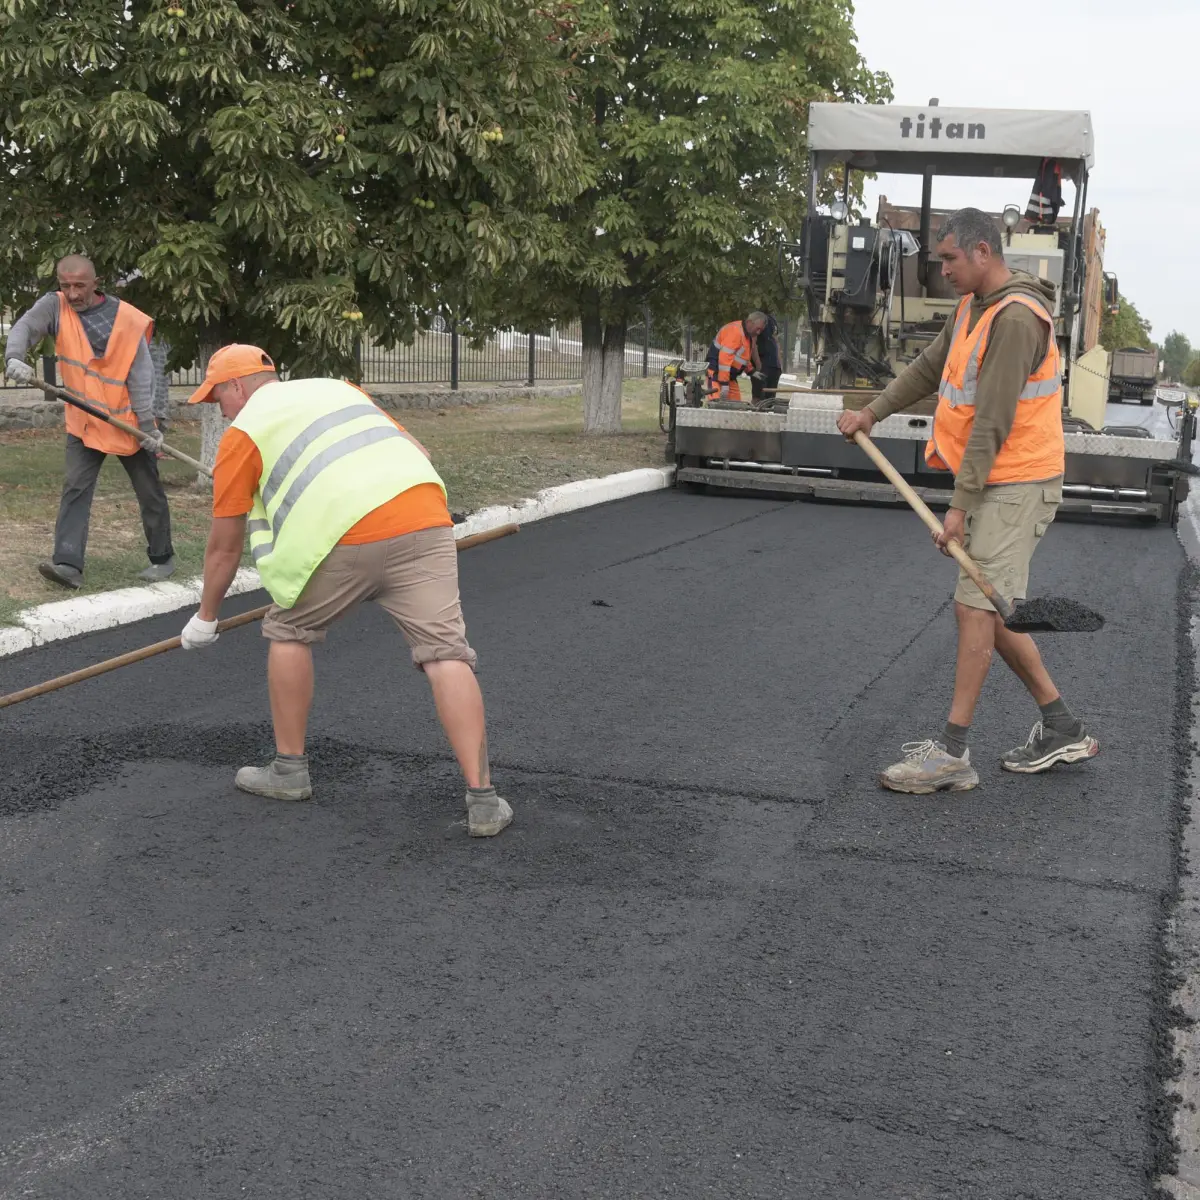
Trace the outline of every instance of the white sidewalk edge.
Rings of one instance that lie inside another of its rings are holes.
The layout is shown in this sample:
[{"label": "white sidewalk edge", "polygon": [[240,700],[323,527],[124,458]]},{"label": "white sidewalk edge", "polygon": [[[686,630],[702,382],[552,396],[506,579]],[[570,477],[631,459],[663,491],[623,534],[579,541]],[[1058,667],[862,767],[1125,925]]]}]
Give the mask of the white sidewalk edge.
[{"label": "white sidewalk edge", "polygon": [[[199,602],[202,579],[198,577],[182,583],[170,582],[127,588],[44,604],[19,613],[16,627],[0,627],[0,658],[47,643],[128,624],[188,607]],[[492,506],[473,513],[453,528],[456,539],[486,532],[509,523],[525,524],[576,510],[670,487],[674,479],[674,467],[637,469],[613,475],[577,481],[539,491],[535,497],[508,505]],[[261,585],[256,569],[241,568],[228,594],[237,595],[257,590]]]}]

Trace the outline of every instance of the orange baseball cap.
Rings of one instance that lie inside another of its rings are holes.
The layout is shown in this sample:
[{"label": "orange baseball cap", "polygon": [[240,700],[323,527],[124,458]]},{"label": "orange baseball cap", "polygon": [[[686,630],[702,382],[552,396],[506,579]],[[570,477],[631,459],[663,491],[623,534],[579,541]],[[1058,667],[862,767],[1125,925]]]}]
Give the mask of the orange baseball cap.
[{"label": "orange baseball cap", "polygon": [[276,369],[272,360],[260,347],[244,344],[232,344],[223,347],[213,354],[209,361],[204,381],[187,402],[192,404],[213,401],[212,390],[216,385],[238,378]]}]

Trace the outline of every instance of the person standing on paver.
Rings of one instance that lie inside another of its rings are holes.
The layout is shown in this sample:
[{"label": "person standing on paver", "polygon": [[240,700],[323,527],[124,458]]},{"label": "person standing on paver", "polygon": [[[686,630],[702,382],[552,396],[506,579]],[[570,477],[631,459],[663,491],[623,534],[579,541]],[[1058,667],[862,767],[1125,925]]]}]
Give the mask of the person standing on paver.
[{"label": "person standing on paver", "polygon": [[18,384],[28,384],[35,376],[26,356],[48,335],[54,335],[58,366],[67,390],[142,431],[142,442],[80,409],[65,405],[66,467],[52,559],[39,565],[39,572],[47,580],[75,590],[82,585],[91,508],[98,476],[107,454],[116,455],[131,480],[140,509],[150,564],[138,577],[151,582],[166,580],[175,572],[168,501],[155,462],[163,440],[155,424],[153,367],[148,346],[154,321],[128,303],[98,291],[94,265],[84,256],[70,255],[57,265],[58,291],[42,296],[11,328],[5,349],[6,375]]},{"label": "person standing on paver", "polygon": [[738,378],[741,374],[750,375],[754,373],[754,341],[767,325],[766,315],[754,310],[743,320],[729,322],[718,331],[707,353],[708,400],[741,400]]},{"label": "person standing on paver", "polygon": [[[1030,559],[1061,504],[1065,454],[1062,420],[1061,364],[1053,327],[1054,285],[1006,266],[999,230],[987,214],[970,208],[953,213],[938,233],[937,250],[944,274],[962,299],[936,340],[863,411],[841,413],[837,426],[848,438],[937,391],[939,399],[925,459],[932,466],[954,472],[955,487],[942,534],[933,538],[945,554],[948,541],[959,540],[1002,594],[1014,600],[1026,598]],[[1005,770],[1030,774],[1093,757],[1100,747],[1060,696],[1031,637],[1012,632],[965,573],[960,571],[955,596],[958,642],[954,695],[943,737],[905,744],[902,759],[882,772],[881,784],[895,791],[917,793],[975,788],[979,781],[968,750],[969,728],[995,649],[1040,706],[1041,716],[1025,744],[1002,755]]]},{"label": "person standing on paver", "polygon": [[775,399],[775,391],[782,373],[782,354],[778,336],[778,323],[772,314],[765,314],[766,323],[755,339],[754,348],[754,371],[751,378],[752,398],[755,402],[763,401],[768,393]]},{"label": "person standing on paver", "polygon": [[252,557],[273,603],[261,626],[269,642],[268,683],[277,754],[267,767],[244,766],[235,776],[238,789],[275,799],[308,800],[312,792],[304,739],[313,691],[312,644],[324,640],[328,627],[363,601],[375,600],[391,615],[411,647],[412,662],[429,680],[440,720],[466,781],[467,830],[473,837],[498,835],[512,820],[512,809],[491,784],[483,701],[474,672],[476,654],[467,642],[458,589],[457,554],[445,488],[424,447],[353,385],[330,378],[280,381],[271,358],[257,346],[229,345],[211,357],[204,382],[188,403],[216,402],[232,424],[221,439],[214,467],[213,520],[206,551],[201,604],[181,634],[184,649],[197,649],[216,642],[218,609],[237,571],[247,530]]}]

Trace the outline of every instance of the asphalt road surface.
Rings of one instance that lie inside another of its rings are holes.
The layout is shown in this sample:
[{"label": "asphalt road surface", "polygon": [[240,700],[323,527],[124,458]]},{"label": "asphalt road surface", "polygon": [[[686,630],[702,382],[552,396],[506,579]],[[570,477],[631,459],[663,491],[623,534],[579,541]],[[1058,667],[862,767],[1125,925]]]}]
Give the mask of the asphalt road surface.
[{"label": "asphalt road surface", "polygon": [[[1003,774],[997,756],[1026,737],[1038,711],[1000,667],[989,681],[972,740],[982,787],[958,796],[901,797],[879,790],[875,777],[905,743],[940,731],[951,688],[953,570],[910,512],[665,493],[547,521],[461,556],[464,600],[489,707],[496,780],[517,811],[514,826],[493,841],[466,838],[460,788],[422,681],[382,613],[371,607],[337,629],[319,656],[311,805],[268,803],[234,791],[233,770],[269,753],[263,642],[253,627],[226,634],[212,650],[172,653],[0,713],[5,788],[0,803],[0,1198],[250,1197],[327,1200],[694,1197],[859,1200],[1122,1200],[1149,1195],[1153,1173],[1170,1165],[1169,1108],[1163,1099],[1169,981],[1161,930],[1173,891],[1191,679],[1184,556],[1170,529],[1058,523],[1034,564],[1035,593],[1073,596],[1109,617],[1101,633],[1041,639],[1059,686],[1102,743],[1098,760],[1031,779]],[[179,632],[186,612],[0,662],[0,691],[12,690]]]}]

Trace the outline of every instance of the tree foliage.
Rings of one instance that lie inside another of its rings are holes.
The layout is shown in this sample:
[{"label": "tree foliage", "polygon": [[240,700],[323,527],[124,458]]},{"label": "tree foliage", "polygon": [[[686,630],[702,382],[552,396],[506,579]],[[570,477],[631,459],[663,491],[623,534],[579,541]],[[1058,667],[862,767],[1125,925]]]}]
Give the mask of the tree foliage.
[{"label": "tree foliage", "polygon": [[454,314],[494,287],[496,278],[536,260],[553,229],[547,206],[567,201],[593,180],[568,97],[575,53],[593,50],[590,28],[575,21],[565,37],[556,0],[529,9],[494,0],[177,0],[0,0],[0,102],[8,134],[0,148],[6,233],[0,252],[0,296],[18,310],[53,280],[53,262],[66,252],[87,252],[109,284],[128,277],[123,295],[150,313],[173,346],[176,365],[222,340],[257,341],[298,373],[350,370],[352,346],[364,329],[393,344],[439,307]]},{"label": "tree foliage", "polygon": [[687,316],[706,331],[754,307],[782,299],[778,267],[778,244],[799,238],[808,178],[806,134],[808,104],[817,100],[884,100],[890,98],[888,79],[867,70],[855,46],[849,0],[662,0],[654,4],[581,0],[572,7],[579,21],[608,22],[606,52],[580,56],[584,77],[573,90],[577,130],[596,166],[596,179],[573,202],[557,205],[555,235],[535,273],[536,286],[511,289],[507,300],[528,320],[581,315],[584,331],[586,425],[598,431],[619,428],[619,382],[626,328],[649,306],[659,316]]},{"label": "tree foliage", "polygon": [[1183,379],[1184,373],[1192,359],[1193,352],[1189,339],[1183,334],[1173,330],[1164,340],[1162,354],[1164,378],[1171,381],[1179,381]]},{"label": "tree foliage", "polygon": [[1135,305],[1120,294],[1118,312],[1114,314],[1106,311],[1102,318],[1099,340],[1105,349],[1111,351],[1134,347],[1150,349],[1153,344],[1150,337],[1151,329],[1150,323],[1140,315]]}]

